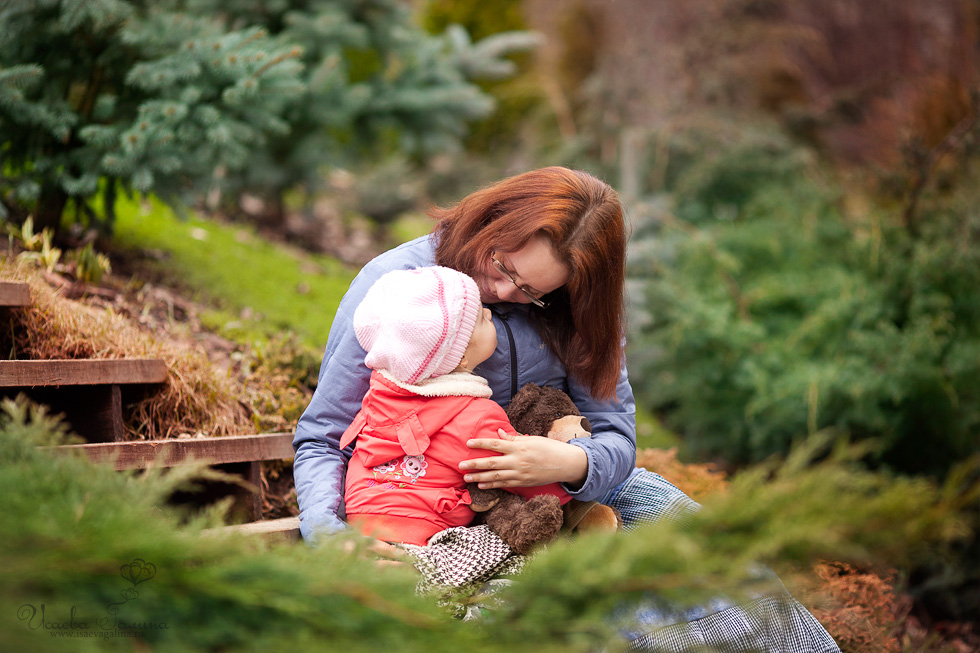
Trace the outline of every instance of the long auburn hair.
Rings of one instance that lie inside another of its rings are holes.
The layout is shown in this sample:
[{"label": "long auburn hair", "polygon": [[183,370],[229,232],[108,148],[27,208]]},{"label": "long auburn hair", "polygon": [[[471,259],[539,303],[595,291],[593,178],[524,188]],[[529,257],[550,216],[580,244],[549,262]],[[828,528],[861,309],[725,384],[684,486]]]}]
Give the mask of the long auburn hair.
[{"label": "long auburn hair", "polygon": [[609,185],[590,174],[561,167],[548,167],[510,177],[477,191],[452,206],[431,208],[429,214],[440,221],[434,230],[438,237],[436,263],[472,274],[485,273],[492,251],[514,252],[525,246],[535,235],[542,234],[551,241],[556,258],[571,269],[570,281],[544,298],[550,305],[545,309],[531,307],[540,336],[570,372],[599,399],[614,397],[622,361],[622,337],[625,329],[624,286],[626,231],[619,197]]}]

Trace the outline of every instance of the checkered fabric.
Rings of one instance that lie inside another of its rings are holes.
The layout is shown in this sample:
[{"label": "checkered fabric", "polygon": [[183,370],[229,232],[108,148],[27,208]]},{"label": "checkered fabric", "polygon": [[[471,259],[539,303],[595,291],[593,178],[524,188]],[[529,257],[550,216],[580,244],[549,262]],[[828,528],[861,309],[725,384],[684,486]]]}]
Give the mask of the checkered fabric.
[{"label": "checkered fabric", "polygon": [[[829,634],[807,609],[789,594],[770,570],[761,573],[773,582],[773,590],[739,605],[720,597],[694,608],[679,609],[654,596],[637,606],[631,606],[625,627],[621,631],[628,644],[627,651],[666,652],[720,651],[726,653],[758,652],[777,653],[839,653],[840,649]],[[665,519],[684,519],[699,510],[700,506],[660,475],[639,468],[618,488],[608,503],[619,510],[624,520],[624,530],[635,530],[640,524]]]},{"label": "checkered fabric", "polygon": [[615,491],[608,504],[618,509],[624,522],[624,530],[628,532],[634,530],[641,524],[655,522],[666,519],[671,521],[681,519],[700,510],[700,505],[660,475],[638,467]]},{"label": "checkered fabric", "polygon": [[421,576],[416,589],[418,593],[436,595],[439,603],[464,620],[479,617],[498,600],[494,596],[509,582],[500,577],[517,575],[524,566],[525,557],[517,554],[484,524],[471,527],[454,527],[435,534],[425,546],[405,544],[400,545],[410,554]]},{"label": "checkered fabric", "polygon": [[[784,591],[765,595],[752,601],[729,607],[700,618],[658,627],[629,639],[626,650],[634,652],[683,653],[706,650],[727,653],[744,653],[761,651],[776,653],[839,653],[840,649],[826,631],[805,607]],[[642,620],[642,609],[635,612]]]}]

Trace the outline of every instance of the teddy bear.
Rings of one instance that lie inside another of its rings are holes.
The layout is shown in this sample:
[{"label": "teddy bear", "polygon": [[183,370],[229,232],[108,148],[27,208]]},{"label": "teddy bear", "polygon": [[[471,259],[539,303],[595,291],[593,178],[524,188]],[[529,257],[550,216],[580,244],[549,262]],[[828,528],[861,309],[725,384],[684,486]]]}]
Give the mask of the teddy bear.
[{"label": "teddy bear", "polygon": [[[538,495],[528,500],[502,489],[481,490],[474,482],[467,486],[473,503],[469,507],[481,516],[483,522],[517,553],[528,554],[536,545],[552,540],[561,529],[569,532],[580,530],[617,530],[622,524],[616,509],[598,503],[573,500],[561,507],[558,498],[551,495]],[[521,388],[504,411],[516,431],[523,434],[547,437],[564,442],[580,437],[591,437],[591,426],[587,418],[582,416],[568,395],[559,389],[529,383]]]}]

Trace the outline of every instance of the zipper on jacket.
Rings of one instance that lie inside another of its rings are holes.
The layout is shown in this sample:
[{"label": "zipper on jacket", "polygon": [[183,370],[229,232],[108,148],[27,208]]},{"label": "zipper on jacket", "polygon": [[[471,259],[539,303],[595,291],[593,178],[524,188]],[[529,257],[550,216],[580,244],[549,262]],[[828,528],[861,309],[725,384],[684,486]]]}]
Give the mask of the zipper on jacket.
[{"label": "zipper on jacket", "polygon": [[507,315],[499,311],[495,307],[491,307],[491,311],[493,315],[499,318],[504,327],[507,337],[509,345],[511,368],[511,399],[517,392],[518,377],[517,364],[517,358],[516,345],[511,328],[508,323],[508,319]]}]

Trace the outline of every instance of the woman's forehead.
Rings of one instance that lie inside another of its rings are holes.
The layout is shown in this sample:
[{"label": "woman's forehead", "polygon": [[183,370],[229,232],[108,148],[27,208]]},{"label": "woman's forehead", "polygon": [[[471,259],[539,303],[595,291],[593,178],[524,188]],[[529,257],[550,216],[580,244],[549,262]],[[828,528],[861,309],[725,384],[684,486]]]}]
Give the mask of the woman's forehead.
[{"label": "woman's forehead", "polygon": [[520,282],[546,294],[564,285],[570,276],[570,269],[556,257],[550,241],[544,235],[533,238],[519,250],[512,252],[499,252],[499,257],[509,270],[519,277]]}]

